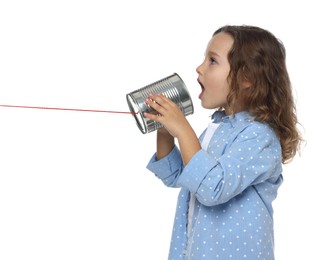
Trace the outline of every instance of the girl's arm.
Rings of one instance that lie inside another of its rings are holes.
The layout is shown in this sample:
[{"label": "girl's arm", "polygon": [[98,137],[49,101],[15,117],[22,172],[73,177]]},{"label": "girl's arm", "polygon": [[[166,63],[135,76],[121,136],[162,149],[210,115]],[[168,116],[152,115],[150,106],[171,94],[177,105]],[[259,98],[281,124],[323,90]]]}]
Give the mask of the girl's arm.
[{"label": "girl's arm", "polygon": [[174,139],[174,138],[164,127],[157,130],[157,149],[156,156],[159,161],[161,159],[170,153],[174,147],[175,144]]},{"label": "girl's arm", "polygon": [[173,149],[174,145],[174,137],[178,139],[180,151],[185,166],[190,161],[194,154],[198,152],[202,148],[195,133],[193,129],[187,120],[182,112],[175,103],[168,98],[161,94],[151,94],[147,100],[146,98],[146,103],[158,112],[158,115],[154,115],[149,113],[144,113],[145,117],[155,121],[157,121],[163,125],[165,129],[159,129],[157,135],[157,155],[158,159],[159,159],[166,155]]}]

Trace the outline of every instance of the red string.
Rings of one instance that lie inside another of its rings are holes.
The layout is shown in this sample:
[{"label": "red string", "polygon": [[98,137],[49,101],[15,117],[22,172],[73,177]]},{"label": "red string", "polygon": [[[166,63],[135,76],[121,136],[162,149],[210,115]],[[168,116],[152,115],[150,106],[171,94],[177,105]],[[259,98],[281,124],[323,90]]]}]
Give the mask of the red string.
[{"label": "red string", "polygon": [[54,110],[63,110],[70,111],[87,112],[93,112],[108,113],[112,113],[129,114],[138,114],[138,112],[134,112],[116,111],[98,110],[81,109],[65,108],[46,107],[28,106],[7,105],[6,105],[0,105],[0,107],[15,108],[22,108],[37,109]]}]

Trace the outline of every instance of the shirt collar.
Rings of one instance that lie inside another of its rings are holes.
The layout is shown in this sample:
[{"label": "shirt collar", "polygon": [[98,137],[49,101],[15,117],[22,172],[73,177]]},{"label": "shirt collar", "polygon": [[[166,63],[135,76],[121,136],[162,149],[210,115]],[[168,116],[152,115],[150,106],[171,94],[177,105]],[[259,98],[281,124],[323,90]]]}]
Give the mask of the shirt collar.
[{"label": "shirt collar", "polygon": [[235,114],[231,115],[227,115],[226,116],[225,111],[218,111],[218,110],[214,112],[211,117],[213,123],[221,123],[219,122],[230,123],[233,127],[235,123],[243,121],[254,121],[254,116],[252,116],[249,112],[245,111],[239,112]]}]

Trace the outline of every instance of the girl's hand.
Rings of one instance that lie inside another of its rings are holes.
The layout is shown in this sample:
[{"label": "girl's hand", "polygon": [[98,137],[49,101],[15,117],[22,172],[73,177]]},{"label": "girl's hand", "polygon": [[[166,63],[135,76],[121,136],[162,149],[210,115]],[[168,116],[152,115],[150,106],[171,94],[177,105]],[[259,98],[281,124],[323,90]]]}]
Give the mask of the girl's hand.
[{"label": "girl's hand", "polygon": [[[162,94],[150,94],[148,98],[145,101],[149,106],[155,110],[159,114],[145,113],[144,112],[144,116],[149,119],[161,123],[164,127],[172,136],[177,138],[185,133],[185,129],[190,127],[190,126],[182,111],[180,109],[173,101],[166,97]],[[163,129],[159,129],[157,130],[166,131]]]},{"label": "girl's hand", "polygon": [[[194,131],[185,117],[183,113],[175,103],[168,98],[161,94],[151,94],[146,100],[145,102],[158,113],[157,115],[149,113],[144,113],[144,116],[149,119],[156,121],[162,124],[165,127],[157,130],[161,130],[159,131],[157,136],[159,136],[157,143],[158,143],[158,150],[157,155],[161,158],[167,154],[172,148],[174,136],[178,139],[180,150],[184,165],[185,165],[189,162],[196,152],[200,150],[201,146],[197,137]],[[168,143],[167,140],[171,140]]]}]

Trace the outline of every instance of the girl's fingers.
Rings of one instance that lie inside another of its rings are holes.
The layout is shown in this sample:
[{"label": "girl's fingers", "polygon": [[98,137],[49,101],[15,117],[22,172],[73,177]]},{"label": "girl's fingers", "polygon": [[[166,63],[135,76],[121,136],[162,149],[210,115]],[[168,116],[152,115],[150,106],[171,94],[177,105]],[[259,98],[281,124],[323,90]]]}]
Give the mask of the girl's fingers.
[{"label": "girl's fingers", "polygon": [[148,105],[159,113],[162,114],[164,112],[164,108],[159,104],[161,103],[158,103],[158,101],[148,98],[150,99],[146,99],[145,101],[147,105]]},{"label": "girl's fingers", "polygon": [[159,114],[157,115],[150,113],[144,112],[144,116],[149,119],[151,120],[160,122],[162,118]]},{"label": "girl's fingers", "polygon": [[162,94],[149,94],[149,96],[145,101],[145,103],[158,113],[157,114],[149,113],[144,113],[145,117],[158,122],[162,123],[165,121],[165,117],[169,114],[173,113],[173,115],[176,108],[179,112],[179,110],[176,104],[171,100]]},{"label": "girl's fingers", "polygon": [[174,101],[172,101],[164,95],[162,94],[151,94],[150,93],[149,98],[157,103],[161,106],[167,109],[170,107],[173,102]]}]

